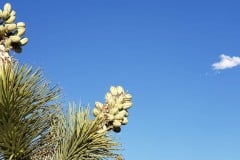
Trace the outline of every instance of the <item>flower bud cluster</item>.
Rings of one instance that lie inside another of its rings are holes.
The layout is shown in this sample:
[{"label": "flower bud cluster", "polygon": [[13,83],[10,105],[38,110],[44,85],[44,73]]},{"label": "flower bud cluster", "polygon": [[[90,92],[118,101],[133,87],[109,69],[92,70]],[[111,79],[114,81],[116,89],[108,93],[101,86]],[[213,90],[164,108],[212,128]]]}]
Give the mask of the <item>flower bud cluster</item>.
[{"label": "flower bud cluster", "polygon": [[128,122],[128,110],[132,105],[132,95],[124,91],[123,87],[119,86],[113,87],[115,86],[111,86],[110,89],[110,91],[106,93],[105,98],[105,103],[103,104],[100,102],[95,102],[95,107],[93,110],[93,114],[95,117],[99,116],[105,119],[105,123],[102,128],[104,130],[111,130],[111,129],[115,132],[119,132],[121,131],[121,127],[122,125],[126,125]]},{"label": "flower bud cluster", "polygon": [[16,18],[16,13],[12,8],[10,3],[6,3],[4,6],[3,10],[0,10],[0,45],[4,45],[5,49],[7,52],[11,50],[11,49],[17,53],[21,53],[22,49],[22,46],[26,45],[28,41],[28,38],[25,38],[24,35],[26,30],[25,26],[26,27],[24,22],[19,22],[17,23],[15,22]]}]

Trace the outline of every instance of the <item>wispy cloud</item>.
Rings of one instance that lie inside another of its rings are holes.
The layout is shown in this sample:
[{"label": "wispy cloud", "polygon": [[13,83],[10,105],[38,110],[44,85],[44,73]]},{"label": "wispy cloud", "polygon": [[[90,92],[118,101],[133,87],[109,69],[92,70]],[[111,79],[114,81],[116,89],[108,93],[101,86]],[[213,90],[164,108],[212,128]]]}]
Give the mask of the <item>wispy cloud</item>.
[{"label": "wispy cloud", "polygon": [[213,69],[216,70],[222,70],[235,67],[239,65],[240,65],[240,57],[234,57],[236,56],[231,57],[223,54],[221,55],[220,56],[220,61],[212,64]]}]

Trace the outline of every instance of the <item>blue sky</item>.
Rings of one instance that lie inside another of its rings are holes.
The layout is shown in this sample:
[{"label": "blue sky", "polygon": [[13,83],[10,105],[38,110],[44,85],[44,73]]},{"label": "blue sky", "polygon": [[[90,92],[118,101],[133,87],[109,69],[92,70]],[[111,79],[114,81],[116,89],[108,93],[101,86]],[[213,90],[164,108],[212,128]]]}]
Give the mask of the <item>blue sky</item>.
[{"label": "blue sky", "polygon": [[236,0],[204,0],[200,1],[156,0],[72,0],[65,1],[53,0],[32,1],[28,0],[3,0],[0,4],[11,2],[13,7],[17,12],[17,21],[24,21],[27,25],[27,36],[30,40],[29,44],[24,48],[23,54],[15,56],[23,63],[28,63],[36,67],[41,67],[48,79],[62,87],[65,102],[72,101],[93,105],[95,101],[104,101],[104,95],[111,85],[122,85],[133,95],[134,105],[130,111],[129,124],[123,128],[121,134],[116,135],[117,139],[122,142],[124,149],[122,153],[126,160],[145,160],[149,159],[162,160],[240,160],[240,126],[240,111],[239,104],[240,88],[239,84],[240,78],[239,58],[240,54],[240,2]]}]

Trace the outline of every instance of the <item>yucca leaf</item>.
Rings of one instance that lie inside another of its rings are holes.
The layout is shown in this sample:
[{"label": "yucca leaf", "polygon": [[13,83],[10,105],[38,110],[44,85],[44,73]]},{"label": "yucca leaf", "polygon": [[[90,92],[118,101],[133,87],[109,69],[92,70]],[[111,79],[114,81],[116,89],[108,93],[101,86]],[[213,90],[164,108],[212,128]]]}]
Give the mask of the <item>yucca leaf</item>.
[{"label": "yucca leaf", "polygon": [[76,109],[76,105],[74,104],[69,106],[68,116],[63,116],[62,121],[58,127],[58,131],[62,138],[57,148],[56,153],[54,160],[102,160],[108,158],[113,158],[116,156],[115,151],[118,150],[117,146],[119,145],[112,136],[111,136],[106,132],[101,132],[103,133],[98,132],[103,123],[104,119],[96,118],[92,120],[90,117],[89,108],[83,109],[81,106],[77,112]]},{"label": "yucca leaf", "polygon": [[34,70],[30,67],[26,65],[22,66],[16,63],[9,67],[1,67],[0,72],[0,141],[0,159],[6,159],[19,160],[28,159],[36,153],[43,147],[46,147],[50,144],[42,142],[43,138],[50,130],[51,122],[54,114],[58,108],[58,104],[54,101],[59,97],[59,91],[56,87],[52,87],[49,82],[44,79],[40,70]]}]

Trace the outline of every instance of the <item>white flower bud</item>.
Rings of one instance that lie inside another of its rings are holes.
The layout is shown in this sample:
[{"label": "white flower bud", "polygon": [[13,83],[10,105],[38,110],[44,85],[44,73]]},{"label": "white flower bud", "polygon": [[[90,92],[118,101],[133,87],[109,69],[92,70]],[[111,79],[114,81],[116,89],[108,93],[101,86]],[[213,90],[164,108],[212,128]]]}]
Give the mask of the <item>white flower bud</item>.
[{"label": "white flower bud", "polygon": [[28,42],[28,38],[24,38],[20,40],[20,43],[22,46],[27,44]]},{"label": "white flower bud", "polygon": [[117,121],[119,120],[114,120],[113,125],[115,127],[120,127],[121,126],[121,122]]},{"label": "white flower bud", "polygon": [[14,22],[16,18],[16,16],[11,16],[4,22],[9,24]]},{"label": "white flower bud", "polygon": [[114,118],[116,120],[122,120],[124,116],[124,114],[121,114],[119,113],[115,115]]},{"label": "white flower bud", "polygon": [[109,113],[113,115],[117,114],[118,112],[118,108],[114,108],[110,109],[110,112]]},{"label": "white flower bud", "polygon": [[124,117],[121,124],[124,125],[126,125],[128,123],[128,119],[125,117]]},{"label": "white flower bud", "polygon": [[16,15],[16,11],[12,10],[10,14],[10,16],[15,16]]},{"label": "white flower bud", "polygon": [[116,96],[118,93],[117,88],[113,86],[111,86],[110,89],[110,93],[114,96]]},{"label": "white flower bud", "polygon": [[125,116],[129,113],[125,110],[123,110],[118,113],[121,114],[123,116]]},{"label": "white flower bud", "polygon": [[132,102],[130,101],[126,101],[126,103],[125,101],[123,105],[126,106],[132,106]]},{"label": "white flower bud", "polygon": [[9,37],[12,42],[16,43],[20,41],[22,39],[18,36],[11,36]]},{"label": "white flower bud", "polygon": [[107,118],[109,121],[113,121],[114,120],[114,116],[111,114],[107,114]]},{"label": "white flower bud", "polygon": [[132,99],[132,95],[128,93],[129,94],[126,94],[124,98],[127,99]]},{"label": "white flower bud", "polygon": [[118,102],[116,103],[122,103],[124,99],[123,95],[120,95],[118,96],[116,101]]},{"label": "white flower bud", "polygon": [[17,25],[17,27],[25,27],[26,26],[24,22],[18,22]]},{"label": "white flower bud", "polygon": [[104,109],[103,108],[103,104],[100,102],[95,102],[95,107],[100,110]]},{"label": "white flower bud", "polygon": [[24,35],[26,30],[25,28],[21,27],[17,29],[17,35],[20,36]]},{"label": "white flower bud", "polygon": [[99,114],[101,112],[96,108],[94,108],[93,110],[93,114],[96,118]]},{"label": "white flower bud", "polygon": [[6,24],[6,28],[8,31],[12,31],[16,29],[17,28],[16,24],[8,24],[7,26]]},{"label": "white flower bud", "polygon": [[109,99],[113,99],[112,95],[108,92],[109,93],[106,93],[105,97],[106,103]]},{"label": "white flower bud", "polygon": [[2,18],[5,19],[7,19],[9,17],[9,13],[5,10],[3,10],[2,14]]},{"label": "white flower bud", "polygon": [[125,102],[123,105],[123,109],[128,109],[132,106],[132,102]]},{"label": "white flower bud", "polygon": [[117,90],[118,94],[120,94],[124,93],[124,91],[123,87],[119,86],[117,86]]},{"label": "white flower bud", "polygon": [[10,3],[6,3],[4,6],[4,10],[6,10],[9,14],[11,10],[11,4]]},{"label": "white flower bud", "polygon": [[118,110],[122,110],[123,109],[123,105],[119,103],[117,103],[116,106],[117,109],[118,107]]}]

